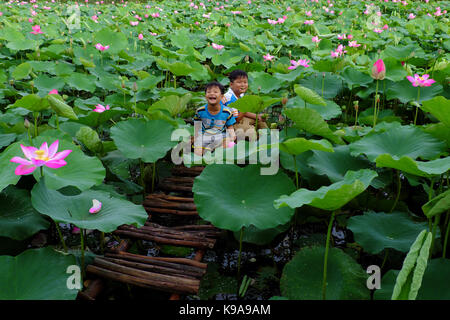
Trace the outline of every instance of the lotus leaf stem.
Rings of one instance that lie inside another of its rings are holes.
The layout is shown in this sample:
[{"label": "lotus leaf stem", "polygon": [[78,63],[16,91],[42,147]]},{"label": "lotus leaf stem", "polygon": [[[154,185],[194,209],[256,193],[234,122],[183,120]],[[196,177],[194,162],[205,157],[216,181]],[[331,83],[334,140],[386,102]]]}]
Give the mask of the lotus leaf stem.
[{"label": "lotus leaf stem", "polygon": [[325,252],[324,261],[323,273],[322,294],[322,299],[326,301],[326,291],[327,281],[326,283],[327,277],[327,266],[328,256],[329,246],[331,234],[332,227],[334,220],[335,215],[335,211],[333,211],[331,215],[328,227],[327,235]]},{"label": "lotus leaf stem", "polygon": [[434,223],[432,233],[432,239],[430,251],[430,257],[429,255],[430,259],[433,252],[433,251],[435,240],[436,231],[438,227],[440,221],[441,213],[434,217]]},{"label": "lotus leaf stem", "polygon": [[84,258],[84,229],[82,228],[80,228],[81,247],[81,262],[82,276],[84,279],[84,267],[85,263]]},{"label": "lotus leaf stem", "polygon": [[67,254],[68,250],[62,234],[59,226],[58,222],[54,221],[55,223],[56,229],[60,238],[62,245],[64,249],[64,253],[65,251]]},{"label": "lotus leaf stem", "polygon": [[[239,247],[238,264],[238,269],[237,274],[238,284],[240,280],[241,267],[241,263],[242,247],[242,246],[244,230],[244,227],[241,227],[240,234]],[[239,291],[239,288],[238,289]]]},{"label": "lotus leaf stem", "polygon": [[373,124],[373,128],[375,128],[377,119],[377,102],[378,90],[379,82],[377,78],[376,87],[376,88],[374,100],[374,115]]},{"label": "lotus leaf stem", "polygon": [[[443,256],[441,257],[445,258],[446,256],[446,252],[448,241],[449,234],[450,230],[450,223],[449,221],[450,211],[447,211],[446,222],[447,226],[444,240],[443,251]],[[444,225],[445,227],[445,224]]]},{"label": "lotus leaf stem", "polygon": [[154,191],[154,189],[156,177],[156,162],[153,163],[152,179],[152,194]]},{"label": "lotus leaf stem", "polygon": [[[417,116],[418,114],[418,107],[416,104],[416,110],[414,120],[414,125],[416,125]],[[420,104],[420,86],[418,86],[418,90],[417,99],[418,104]]]},{"label": "lotus leaf stem", "polygon": [[384,258],[382,264],[380,268],[382,270],[387,260],[388,255],[389,251],[389,248],[387,248],[386,247],[385,252]]},{"label": "lotus leaf stem", "polygon": [[399,170],[397,170],[397,194],[393,205],[390,211],[391,213],[394,210],[398,202],[400,196],[401,190],[401,180]]},{"label": "lotus leaf stem", "polygon": [[298,170],[296,161],[296,157],[297,156],[293,155],[294,166],[295,170],[296,186],[297,189],[299,189],[299,185]]}]

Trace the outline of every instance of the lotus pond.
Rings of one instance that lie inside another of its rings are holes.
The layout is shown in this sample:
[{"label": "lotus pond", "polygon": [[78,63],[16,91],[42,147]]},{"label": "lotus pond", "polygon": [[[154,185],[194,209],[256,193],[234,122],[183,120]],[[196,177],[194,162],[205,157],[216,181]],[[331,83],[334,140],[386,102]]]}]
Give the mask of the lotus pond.
[{"label": "lotus pond", "polygon": [[[203,260],[209,264],[198,295],[182,296],[186,300],[257,299],[295,300],[324,299],[340,300],[349,299],[450,299],[450,181],[450,72],[449,1],[352,0],[258,1],[253,0],[136,2],[100,1],[61,2],[55,1],[2,1],[0,11],[0,299],[76,299],[79,289],[67,286],[68,266],[85,267],[94,257],[121,240],[111,233],[124,224],[142,227],[149,216],[142,205],[144,195],[155,191],[158,181],[169,175],[174,163],[171,151],[184,138],[171,139],[174,131],[193,133],[192,119],[196,108],[205,104],[204,85],[214,79],[228,86],[228,74],[237,68],[248,72],[249,88],[246,95],[233,104],[241,111],[262,114],[270,128],[259,132],[258,142],[243,141],[231,149],[231,164],[210,163],[196,179],[192,190],[201,223],[210,223],[225,231],[213,250],[207,250]],[[169,295],[110,282],[98,299],[169,299]],[[130,251],[141,254],[192,257],[193,251],[137,240]],[[275,164],[277,171],[261,174]]]}]

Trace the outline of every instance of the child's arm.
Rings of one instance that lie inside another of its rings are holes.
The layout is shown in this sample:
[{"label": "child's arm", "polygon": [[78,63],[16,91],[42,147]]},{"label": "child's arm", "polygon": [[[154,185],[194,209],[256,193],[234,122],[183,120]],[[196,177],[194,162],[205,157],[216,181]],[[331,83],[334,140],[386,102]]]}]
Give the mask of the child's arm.
[{"label": "child's arm", "polygon": [[[243,117],[251,118],[250,119],[256,120],[256,114],[254,113],[248,112],[244,112],[246,113],[240,113],[237,119],[236,119],[238,123]],[[262,117],[260,116],[262,115],[258,115],[258,121],[263,121]]]}]

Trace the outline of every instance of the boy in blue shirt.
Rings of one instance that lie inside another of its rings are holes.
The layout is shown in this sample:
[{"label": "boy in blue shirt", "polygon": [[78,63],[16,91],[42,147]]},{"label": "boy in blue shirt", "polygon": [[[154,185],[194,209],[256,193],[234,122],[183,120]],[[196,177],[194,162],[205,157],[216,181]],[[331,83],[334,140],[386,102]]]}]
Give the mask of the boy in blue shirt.
[{"label": "boy in blue shirt", "polygon": [[[237,69],[232,71],[229,75],[230,85],[229,89],[224,95],[222,102],[232,111],[233,115],[236,119],[235,129],[240,131],[236,133],[240,137],[238,140],[244,139],[245,135],[241,138],[241,134],[247,132],[248,135],[249,129],[253,131],[251,135],[253,141],[256,137],[255,124],[256,117],[256,113],[247,112],[243,113],[232,107],[232,103],[243,97],[248,88],[248,76],[246,72],[239,69]],[[266,124],[260,115],[258,117],[258,129],[267,128]]]},{"label": "boy in blue shirt", "polygon": [[[225,149],[228,144],[236,139],[233,126],[236,120],[232,113],[232,111],[221,102],[225,91],[224,87],[218,82],[214,81],[207,84],[205,88],[205,95],[207,102],[207,104],[197,109],[194,118],[195,127],[194,148],[194,153],[198,155],[203,155],[205,151],[211,151],[222,145]],[[199,126],[201,120],[201,132],[199,132]]]}]

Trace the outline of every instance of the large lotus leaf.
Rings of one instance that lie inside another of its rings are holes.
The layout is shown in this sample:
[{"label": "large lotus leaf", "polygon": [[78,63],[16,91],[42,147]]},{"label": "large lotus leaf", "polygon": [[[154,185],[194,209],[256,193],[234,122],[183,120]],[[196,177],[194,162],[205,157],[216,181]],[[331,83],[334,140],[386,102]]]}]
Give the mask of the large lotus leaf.
[{"label": "large lotus leaf", "polygon": [[[265,245],[270,244],[275,237],[281,233],[286,232],[289,228],[290,223],[286,223],[286,224],[272,228],[264,230],[260,230],[256,228],[252,225],[244,230],[243,238],[243,242],[259,245]],[[241,240],[240,239],[240,231],[234,232],[234,236],[237,241]]]},{"label": "large lotus leaf", "polygon": [[[295,189],[293,181],[280,171],[275,175],[260,175],[261,166],[251,165],[241,168],[235,165],[223,164],[224,165],[214,164],[206,167],[201,174],[195,179],[193,188],[195,204],[201,218],[210,222],[217,227],[233,231],[238,231],[243,227],[247,228],[251,225],[260,230],[270,229],[288,222],[295,211],[287,207],[277,210],[273,207],[273,201],[283,194],[290,193]],[[239,177],[239,184],[233,177]]]},{"label": "large lotus leaf", "polygon": [[327,183],[328,182],[326,178],[322,179],[322,177],[315,174],[315,173],[308,165],[308,158],[312,156],[312,151],[307,151],[295,157],[295,164],[294,161],[294,157],[286,152],[280,151],[280,162],[283,168],[289,170],[293,172],[297,171],[301,177],[301,178],[306,180],[311,184],[309,185],[314,185],[318,187]]},{"label": "large lotus leaf", "polygon": [[450,189],[445,192],[440,194],[423,205],[422,208],[423,211],[428,218],[431,218],[436,215],[445,212],[449,209],[450,209]]},{"label": "large lotus leaf", "polygon": [[34,85],[37,89],[46,93],[47,93],[54,89],[59,90],[63,88],[65,84],[59,77],[50,77],[44,74],[39,75],[35,80],[34,78]]},{"label": "large lotus leaf", "polygon": [[12,144],[5,149],[0,155],[0,192],[9,185],[11,184],[15,185],[19,181],[21,176],[15,175],[15,169],[18,164],[10,162],[13,157],[19,155],[24,155],[21,149],[20,144],[27,144],[23,141],[19,141]]},{"label": "large lotus leaf", "polygon": [[20,80],[26,78],[31,73],[32,69],[31,65],[29,63],[25,62],[23,63],[18,65],[14,70],[11,75],[16,80]]},{"label": "large lotus leaf", "polygon": [[140,119],[130,119],[128,120],[119,122],[118,124],[111,128],[111,136],[119,150],[126,156],[131,159],[142,159],[143,161],[153,163],[166,155],[167,151],[177,144],[177,141],[171,141],[171,136],[174,129],[168,122],[161,120],[153,120],[147,121]]},{"label": "large lotus leaf", "polygon": [[369,75],[368,75],[354,68],[349,66],[350,67],[346,67],[342,73],[342,76],[349,86],[351,88],[356,85],[359,86],[364,86],[374,81],[373,80]]},{"label": "large lotus leaf", "polygon": [[293,120],[295,123],[295,127],[301,130],[304,130],[312,134],[321,136],[330,140],[338,144],[342,144],[343,143],[341,138],[333,133],[326,122],[325,122],[317,111],[307,108],[297,108],[291,109],[284,110],[289,119]]},{"label": "large lotus leaf", "polygon": [[109,28],[105,28],[100,31],[95,33],[93,36],[93,44],[101,43],[104,46],[110,45],[109,49],[105,53],[117,54],[128,46],[128,40],[126,36],[121,32],[115,32]]},{"label": "large lotus leaf", "polygon": [[[49,147],[55,140],[59,140],[58,152],[69,149],[73,151],[64,160],[68,163],[64,166],[56,169],[49,168],[43,165],[43,172],[46,179],[47,188],[58,189],[68,186],[74,186],[83,191],[88,189],[95,185],[102,183],[105,177],[105,169],[100,160],[96,157],[89,157],[77,146],[73,143],[65,138],[62,134],[56,131],[47,131],[33,140],[34,146],[38,148],[46,141]],[[40,170],[37,169],[32,173],[37,181],[40,177]],[[22,150],[16,156],[23,157]],[[28,146],[30,144],[24,144]]]},{"label": "large lotus leaf", "polygon": [[315,105],[319,105],[326,106],[326,104],[325,100],[314,91],[308,88],[295,84],[294,86],[294,90],[295,92],[300,98],[308,103]]},{"label": "large lotus leaf", "polygon": [[364,215],[354,216],[349,219],[347,226],[354,234],[355,241],[363,247],[365,251],[371,254],[376,254],[387,248],[392,248],[401,252],[408,252],[418,235],[427,226],[426,222],[421,223],[413,221],[407,213],[401,212],[394,212],[390,213],[367,211]]},{"label": "large lotus leaf", "polygon": [[150,75],[144,79],[137,82],[138,91],[139,90],[149,90],[153,89],[156,85],[164,79],[164,76],[152,76]]},{"label": "large lotus leaf", "polygon": [[308,165],[319,175],[326,175],[332,183],[333,183],[343,180],[347,171],[351,170],[356,171],[362,169],[366,169],[370,167],[370,162],[361,156],[355,157],[350,154],[349,145],[344,145],[340,146],[336,146],[333,153],[320,151],[313,151],[313,156],[308,159]]},{"label": "large lotus leaf", "polygon": [[49,227],[50,223],[31,206],[29,191],[18,189],[12,186],[11,186],[0,192],[0,236],[8,237],[17,240],[24,240],[40,230],[46,229]]},{"label": "large lotus leaf", "polygon": [[12,106],[12,107],[17,108],[21,107],[31,111],[35,111],[38,112],[49,108],[49,104],[47,100],[42,98],[35,94],[32,94],[25,96],[15,101],[15,102]]},{"label": "large lotus leaf", "polygon": [[77,265],[74,255],[65,255],[47,247],[39,249],[29,249],[17,256],[0,256],[0,300],[75,300],[78,293],[78,289],[69,289],[67,285],[68,278],[71,274],[66,272],[69,266]]},{"label": "large lotus leaf", "polygon": [[292,155],[298,155],[306,151],[313,150],[320,150],[326,152],[334,152],[331,143],[324,139],[320,140],[310,140],[303,138],[291,138],[280,143],[280,150],[287,152]]},{"label": "large lotus leaf", "polygon": [[404,79],[405,79],[408,74],[406,70],[402,65],[401,62],[393,58],[387,58],[383,60],[385,64],[386,72],[386,76],[385,74],[386,79],[388,79],[394,81],[400,81]]},{"label": "large lotus leaf", "polygon": [[412,53],[417,49],[417,45],[410,44],[406,46],[387,46],[385,50],[382,52],[382,56],[386,58],[390,58],[391,57],[396,59],[399,61],[403,61],[407,60],[413,56]]},{"label": "large lotus leaf", "polygon": [[[413,87],[409,80],[406,79],[401,81],[394,83],[387,88],[386,94],[387,100],[396,99],[403,103],[407,103],[411,101],[415,101],[417,99],[418,89],[417,87]],[[422,101],[429,100],[436,96],[441,95],[443,91],[443,87],[438,82],[429,87],[420,87],[420,100]]]},{"label": "large lotus leaf", "polygon": [[252,92],[257,93],[270,93],[277,90],[282,86],[279,80],[273,76],[267,73],[263,72],[250,72],[249,75],[249,85]]},{"label": "large lotus leaf", "polygon": [[391,300],[392,294],[395,284],[399,271],[399,270],[390,269],[382,278],[381,281],[381,288],[375,291],[374,294],[374,300]]},{"label": "large lotus leaf", "polygon": [[[39,183],[35,184],[31,192],[31,201],[34,208],[42,214],[48,215],[57,222],[71,223],[80,228],[89,229],[96,229],[105,232],[111,232],[117,229],[118,226],[125,224],[131,224],[137,227],[142,227],[149,216],[141,205],[136,205],[129,201],[112,197],[109,192],[89,190],[83,192],[77,195],[71,196],[64,195],[55,190],[51,190],[46,187],[43,178]],[[99,200],[102,204],[101,210],[95,214],[91,214],[89,210],[93,205],[93,199]]]},{"label": "large lotus leaf", "polygon": [[300,189],[288,196],[284,195],[274,201],[274,207],[279,208],[288,206],[294,208],[300,207],[304,205],[308,205],[322,209],[332,211],[340,208],[367,189],[373,179],[378,176],[376,172],[368,169],[363,169],[358,171],[348,171],[342,181],[333,184],[329,186],[324,186],[315,191],[307,190],[309,189]]},{"label": "large lotus leaf", "polygon": [[323,98],[328,99],[332,99],[336,97],[338,93],[342,90],[343,85],[342,84],[342,79],[338,76],[334,74],[329,72],[325,72],[324,74],[320,73],[316,73],[299,81],[299,84],[310,89],[315,91],[321,95],[323,90]]},{"label": "large lotus leaf", "polygon": [[6,146],[8,146],[17,139],[17,134],[15,133],[1,134],[0,132],[0,149],[1,149]]},{"label": "large lotus leaf", "polygon": [[430,134],[434,137],[445,142],[447,146],[447,149],[450,149],[450,126],[448,126],[443,123],[433,123],[435,124],[431,124],[422,127],[423,131]]},{"label": "large lotus leaf", "polygon": [[387,167],[397,169],[407,173],[423,177],[431,177],[436,175],[440,175],[444,173],[450,169],[450,157],[442,158],[429,161],[425,162],[421,161],[416,161],[407,156],[404,156],[399,159],[395,159],[389,154],[382,154],[376,158],[376,167]]},{"label": "large lotus leaf", "polygon": [[78,122],[92,127],[97,127],[101,124],[106,122],[115,117],[119,115],[127,114],[129,112],[128,111],[117,109],[110,109],[100,113],[92,111],[90,112],[85,116],[79,116],[78,118]]},{"label": "large lotus leaf", "polygon": [[398,159],[404,156],[408,156],[413,159],[419,158],[426,159],[432,159],[438,156],[445,148],[445,143],[436,139],[432,136],[415,127],[409,126],[404,126],[390,129],[384,132],[368,135],[360,140],[350,144],[350,149],[353,156],[364,154],[368,157],[370,161],[374,161],[379,155],[389,153],[394,159]]},{"label": "large lotus leaf", "polygon": [[[329,120],[337,117],[341,115],[342,113],[341,107],[331,100],[323,100],[327,103],[325,107],[321,105],[317,105],[306,103],[306,107],[314,110],[318,112],[324,120]],[[295,96],[297,97],[290,98],[287,103],[285,108],[305,108],[305,101],[300,98],[301,97]]]},{"label": "large lotus leaf", "polygon": [[445,125],[450,127],[450,100],[447,99],[441,96],[439,96],[426,101],[423,101],[421,107],[424,111],[429,112],[434,116],[440,121],[444,123]]},{"label": "large lotus leaf", "polygon": [[189,93],[181,97],[176,95],[172,95],[166,96],[161,99],[148,108],[149,113],[152,110],[158,109],[167,110],[171,115],[171,116],[175,117],[185,111],[188,103],[192,97],[192,94]]},{"label": "large lotus leaf", "polygon": [[233,103],[232,107],[237,109],[241,112],[243,113],[247,112],[258,113],[265,109],[264,103],[262,98],[256,95],[246,95]]},{"label": "large lotus leaf", "polygon": [[70,75],[70,76],[65,78],[65,82],[70,86],[76,89],[81,91],[82,90],[87,91],[92,93],[95,91],[96,87],[95,82],[97,77],[93,76],[75,72]]},{"label": "large lotus leaf", "polygon": [[[325,247],[310,247],[304,248],[297,253],[292,260],[285,265],[280,281],[280,287],[282,295],[292,300],[318,300],[322,299],[322,288]],[[328,255],[327,268],[327,281],[326,296],[327,300],[370,300],[370,291],[366,288],[367,275],[359,264],[352,258],[341,250],[334,248],[330,248]]]}]

